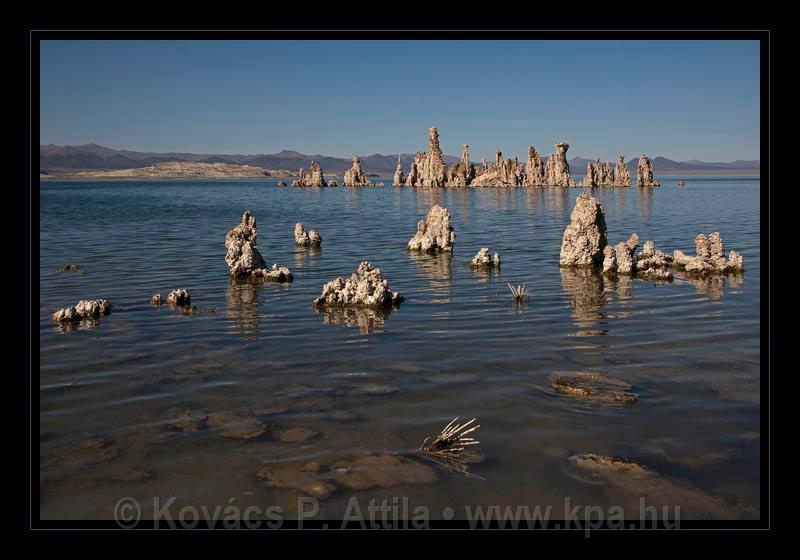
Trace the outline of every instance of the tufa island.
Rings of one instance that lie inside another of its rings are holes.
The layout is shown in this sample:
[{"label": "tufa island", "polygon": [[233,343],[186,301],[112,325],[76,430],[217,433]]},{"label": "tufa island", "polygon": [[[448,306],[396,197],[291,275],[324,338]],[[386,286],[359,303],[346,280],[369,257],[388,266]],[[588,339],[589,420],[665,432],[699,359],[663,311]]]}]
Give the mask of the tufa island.
[{"label": "tufa island", "polygon": [[[624,155],[620,155],[616,165],[598,160],[588,163],[586,177],[579,184],[572,178],[567,154],[570,144],[559,140],[555,145],[555,153],[548,155],[544,162],[534,147],[528,147],[528,160],[524,165],[516,158],[503,159],[502,151],[498,150],[492,163],[484,158],[481,164],[475,164],[470,160],[469,145],[464,144],[460,160],[447,166],[439,141],[438,128],[431,127],[428,132],[428,150],[416,153],[408,170],[404,171],[399,154],[392,182],[392,187],[591,187],[631,187],[632,180],[625,163]],[[384,186],[381,182],[371,182],[362,168],[360,156],[356,155],[352,159],[352,167],[344,172],[343,183],[344,187],[361,187]],[[322,170],[317,162],[312,162],[310,173],[301,167],[298,173],[298,179],[291,184],[296,187],[316,187],[339,186],[335,183],[326,183]],[[636,187],[657,187],[661,184],[655,179],[652,161],[643,153],[638,161]]]}]

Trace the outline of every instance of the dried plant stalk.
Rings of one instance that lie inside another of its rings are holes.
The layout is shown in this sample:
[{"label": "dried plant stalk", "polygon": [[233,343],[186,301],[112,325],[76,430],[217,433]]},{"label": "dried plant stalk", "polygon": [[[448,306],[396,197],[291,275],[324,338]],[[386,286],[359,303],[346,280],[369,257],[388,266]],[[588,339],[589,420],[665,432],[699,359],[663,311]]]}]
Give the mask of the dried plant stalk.
[{"label": "dried plant stalk", "polygon": [[515,301],[522,301],[528,297],[529,293],[526,288],[525,284],[520,285],[516,286],[512,286],[509,282],[508,286],[510,290]]},{"label": "dried plant stalk", "polygon": [[435,436],[430,436],[426,438],[420,448],[420,451],[437,455],[452,456],[462,454],[467,446],[475,445],[480,442],[471,437],[465,437],[469,434],[478,429],[481,425],[476,425],[472,426],[476,419],[475,418],[463,424],[457,424],[458,417],[455,417],[449,424],[445,426],[439,434]]}]

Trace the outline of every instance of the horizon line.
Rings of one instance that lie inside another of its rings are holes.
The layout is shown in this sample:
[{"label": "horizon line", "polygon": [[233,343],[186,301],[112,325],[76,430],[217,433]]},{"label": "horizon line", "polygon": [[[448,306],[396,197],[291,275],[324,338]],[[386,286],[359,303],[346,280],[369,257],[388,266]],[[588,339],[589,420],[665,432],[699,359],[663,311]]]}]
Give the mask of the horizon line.
[{"label": "horizon line", "polygon": [[[319,156],[340,159],[347,159],[355,156],[364,157],[377,156],[414,155],[425,150],[384,153],[375,152],[370,154],[361,155],[361,153],[355,152],[350,156],[342,156],[318,153],[312,154],[289,148],[284,148],[277,152],[229,153],[221,152],[197,152],[173,150],[165,151],[149,151],[126,148],[117,148],[94,142],[88,142],[81,144],[56,144],[51,142],[46,144],[39,143],[39,148],[50,146],[65,148],[78,148],[84,146],[96,146],[117,151],[124,151],[148,154],[185,154],[198,156],[202,155],[215,156],[266,156],[279,154],[283,152],[292,152],[309,157]],[[729,160],[702,160],[695,157],[688,160],[681,160],[662,155],[647,156],[653,158],[659,157],[673,161],[683,163],[694,161],[705,163],[732,163],[740,161],[761,161],[760,157],[740,158]],[[595,157],[586,157],[579,155],[572,155],[571,159],[578,158],[592,160],[599,159]],[[443,152],[444,156],[459,158],[459,155],[448,154]],[[623,156],[628,159],[626,154],[618,154]],[[639,157],[632,155],[631,159]],[[545,153],[536,149],[541,154]]]}]

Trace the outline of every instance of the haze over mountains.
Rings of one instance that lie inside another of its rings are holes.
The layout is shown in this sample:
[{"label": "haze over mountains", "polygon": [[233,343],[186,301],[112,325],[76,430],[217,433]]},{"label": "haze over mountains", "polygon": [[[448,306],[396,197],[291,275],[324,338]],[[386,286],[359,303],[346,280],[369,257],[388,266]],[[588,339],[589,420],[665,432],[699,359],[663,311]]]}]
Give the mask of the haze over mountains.
[{"label": "haze over mountains", "polygon": [[[343,172],[351,167],[351,159],[319,155],[310,155],[288,150],[273,154],[242,155],[138,152],[127,150],[118,150],[94,144],[75,146],[60,146],[49,144],[40,146],[40,171],[45,173],[138,168],[166,162],[224,163],[256,166],[271,170],[285,170],[296,171],[301,167],[309,169],[312,160],[318,162],[325,173],[334,174]],[[651,157],[657,174],[682,173],[728,173],[736,171],[758,174],[760,169],[760,160],[739,160],[732,162],[704,162],[696,160],[680,162],[661,157]],[[362,167],[368,174],[393,175],[397,162],[397,154],[388,155],[375,154],[361,157]],[[585,172],[588,159],[575,157],[569,160],[573,173],[580,174]],[[639,154],[627,156],[629,168],[634,176]],[[401,154],[404,171],[408,169],[415,154]],[[447,164],[459,161],[460,157],[444,155]]]}]

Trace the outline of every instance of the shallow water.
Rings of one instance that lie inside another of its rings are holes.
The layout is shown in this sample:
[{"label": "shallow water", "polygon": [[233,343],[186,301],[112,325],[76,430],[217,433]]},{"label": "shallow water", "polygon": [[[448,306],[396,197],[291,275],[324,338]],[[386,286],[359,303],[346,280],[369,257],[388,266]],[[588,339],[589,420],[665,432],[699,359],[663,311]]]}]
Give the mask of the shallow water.
[{"label": "shallow water", "polygon": [[[695,235],[719,230],[726,247],[744,254],[745,276],[698,281],[679,276],[671,283],[606,278],[558,268],[561,237],[579,189],[279,189],[274,180],[203,181],[43,182],[40,189],[40,517],[109,520],[120,497],[133,496],[147,509],[156,497],[176,497],[179,505],[278,504],[291,512],[297,491],[262,488],[253,476],[261,464],[286,459],[316,460],[326,464],[372,452],[411,452],[454,417],[479,418],[482,461],[471,465],[468,477],[434,465],[437,482],[357,491],[341,489],[320,504],[320,517],[341,518],[349,498],[408,497],[412,503],[427,505],[434,519],[448,506],[462,519],[467,505],[553,505],[560,512],[567,496],[573,504],[617,505],[623,498],[616,490],[571,474],[568,457],[587,452],[631,457],[672,481],[747,509],[740,517],[759,515],[760,319],[759,178],[696,177],[679,189],[676,178],[663,180],[661,189],[594,189],[606,213],[610,244],[626,240],[632,231],[668,254],[678,248],[693,254]],[[378,266],[407,301],[386,316],[365,312],[325,315],[310,306],[326,281],[349,274],[367,258]],[[255,213],[264,260],[288,266],[296,277],[291,285],[231,283],[224,260],[224,238],[246,208]],[[248,440],[225,438],[214,426],[189,433],[164,430],[175,409],[256,416],[268,427],[266,435]],[[636,404],[611,406],[559,395],[549,388],[552,376],[569,372],[597,373],[639,394]],[[449,208],[457,236],[454,256],[413,256],[404,249],[417,224],[434,202]],[[66,332],[49,319],[54,310],[94,296],[109,298],[115,311],[97,323]],[[186,287],[195,305],[218,310],[190,315],[148,305],[151,294]],[[484,245],[503,256],[499,274],[477,274],[466,263]],[[298,220],[322,233],[323,245],[318,253],[294,248],[293,225]],[[112,453],[86,456],[74,451],[82,439],[110,436]],[[275,434],[294,425],[311,428],[320,435],[305,443],[281,443]],[[525,283],[533,295],[524,306],[513,306],[506,283]],[[79,263],[84,272],[57,273],[64,263]],[[705,516],[689,507],[683,518]]]}]

